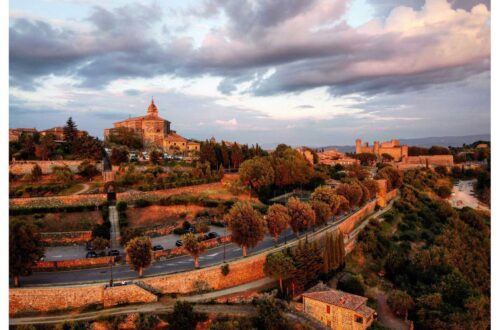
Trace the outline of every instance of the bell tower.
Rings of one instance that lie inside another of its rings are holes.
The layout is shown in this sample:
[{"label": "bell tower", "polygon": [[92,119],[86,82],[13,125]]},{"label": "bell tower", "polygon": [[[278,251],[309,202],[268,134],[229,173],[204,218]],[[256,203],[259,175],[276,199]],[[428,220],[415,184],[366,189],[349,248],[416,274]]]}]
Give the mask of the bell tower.
[{"label": "bell tower", "polygon": [[154,116],[158,116],[158,110],[154,102],[154,100],[152,97],[151,103],[148,108],[147,111],[147,115]]}]

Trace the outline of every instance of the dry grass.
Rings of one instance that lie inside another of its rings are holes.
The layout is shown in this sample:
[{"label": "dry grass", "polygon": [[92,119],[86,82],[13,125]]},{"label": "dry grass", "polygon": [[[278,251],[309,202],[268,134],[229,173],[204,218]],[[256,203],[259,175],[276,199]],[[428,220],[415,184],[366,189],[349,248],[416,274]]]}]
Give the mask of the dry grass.
[{"label": "dry grass", "polygon": [[127,216],[129,224],[129,227],[144,227],[162,224],[170,225],[174,225],[185,220],[193,220],[196,214],[206,209],[204,207],[196,205],[183,205],[165,206],[153,205],[145,208],[131,208],[127,209]]}]

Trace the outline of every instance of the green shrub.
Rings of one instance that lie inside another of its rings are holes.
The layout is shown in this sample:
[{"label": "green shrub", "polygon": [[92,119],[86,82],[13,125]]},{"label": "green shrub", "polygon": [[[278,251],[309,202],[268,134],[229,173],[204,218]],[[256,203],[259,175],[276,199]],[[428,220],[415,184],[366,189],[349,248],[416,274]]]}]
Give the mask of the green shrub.
[{"label": "green shrub", "polygon": [[122,212],[126,210],[127,208],[127,202],[123,201],[119,201],[116,205],[116,209],[118,212]]},{"label": "green shrub", "polygon": [[228,275],[230,271],[229,264],[226,263],[221,266],[221,273],[225,276],[227,276]]},{"label": "green shrub", "polygon": [[139,208],[143,208],[151,205],[151,202],[147,200],[143,199],[139,199],[137,200],[136,200],[134,204],[135,206],[135,207]]}]

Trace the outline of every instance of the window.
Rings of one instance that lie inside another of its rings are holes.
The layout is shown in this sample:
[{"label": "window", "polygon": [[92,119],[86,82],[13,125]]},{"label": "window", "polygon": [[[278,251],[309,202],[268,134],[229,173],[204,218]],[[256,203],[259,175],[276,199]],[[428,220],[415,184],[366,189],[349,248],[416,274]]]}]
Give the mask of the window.
[{"label": "window", "polygon": [[328,304],[326,307],[326,313],[329,314],[330,314],[330,307]]},{"label": "window", "polygon": [[355,318],[355,322],[360,323],[362,324],[363,322],[363,318],[360,316],[356,315]]}]

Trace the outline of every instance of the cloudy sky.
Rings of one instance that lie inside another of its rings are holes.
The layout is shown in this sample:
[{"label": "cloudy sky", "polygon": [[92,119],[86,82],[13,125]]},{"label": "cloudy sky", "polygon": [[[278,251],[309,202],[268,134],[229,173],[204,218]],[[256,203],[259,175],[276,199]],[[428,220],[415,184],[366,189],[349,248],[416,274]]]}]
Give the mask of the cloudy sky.
[{"label": "cloudy sky", "polygon": [[352,144],[355,138],[381,139],[490,133],[490,5],[488,0],[253,0],[149,1],[49,0],[10,0],[10,127],[46,128],[62,124],[71,115],[80,127],[101,138],[104,128],[121,119],[144,114],[153,96],[161,115],[172,122],[172,127],[185,137],[203,139],[212,137],[268,145],[279,142],[309,146]]}]

